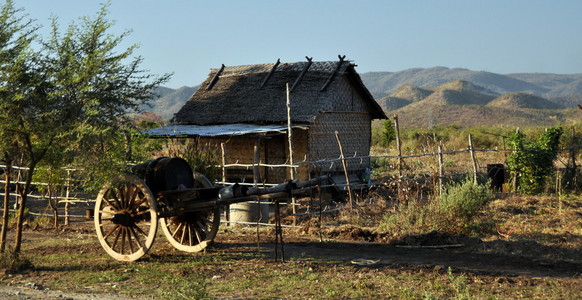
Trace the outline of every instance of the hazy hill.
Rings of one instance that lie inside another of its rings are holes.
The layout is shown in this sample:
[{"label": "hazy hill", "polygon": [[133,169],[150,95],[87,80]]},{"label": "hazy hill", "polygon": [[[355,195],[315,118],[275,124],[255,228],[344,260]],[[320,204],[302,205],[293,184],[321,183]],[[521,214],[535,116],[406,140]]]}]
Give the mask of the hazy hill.
[{"label": "hazy hill", "polygon": [[579,118],[579,109],[575,108],[564,110],[510,109],[492,106],[458,105],[442,105],[414,106],[410,105],[397,111],[401,127],[427,127],[452,125],[465,126],[500,126],[523,127],[535,125],[536,126],[553,126],[561,124],[570,124],[574,119]]},{"label": "hazy hill", "polygon": [[542,97],[522,92],[504,94],[500,96],[492,94],[488,89],[464,80],[447,82],[431,89],[423,89],[408,85],[404,88],[397,89],[397,91],[416,91],[420,90],[431,91],[426,97],[420,100],[415,100],[419,93],[400,93],[398,95],[412,97],[408,99],[386,97],[378,100],[379,104],[386,110],[398,114],[402,125],[412,127],[428,127],[442,125],[477,126],[485,126],[501,125],[510,126],[550,126],[558,124],[566,124],[577,119],[577,109],[563,110],[564,106],[552,102]]},{"label": "hazy hill", "polygon": [[406,99],[396,97],[388,96],[376,100],[381,107],[384,111],[393,111],[408,105],[412,103],[413,101]]},{"label": "hazy hill", "polygon": [[435,105],[485,105],[490,101],[495,98],[495,96],[481,93],[476,91],[470,90],[461,90],[443,89],[439,89],[424,99],[415,103],[415,105],[424,105],[428,104]]},{"label": "hazy hill", "polygon": [[487,106],[493,106],[505,108],[520,108],[543,109],[561,109],[565,107],[563,106],[545,99],[541,97],[526,93],[511,93],[502,95],[488,103]]},{"label": "hazy hill", "polygon": [[393,98],[406,99],[412,101],[418,101],[423,99],[430,95],[433,91],[428,89],[418,88],[420,87],[410,84],[405,84],[394,91],[391,95],[389,96]]},{"label": "hazy hill", "polygon": [[420,88],[432,88],[451,81],[464,80],[485,88],[487,93],[505,94],[515,92],[527,92],[559,103],[565,101],[564,105],[571,107],[577,99],[576,95],[582,95],[582,74],[555,74],[533,73],[501,74],[457,68],[434,67],[432,68],[417,68],[396,72],[372,72],[360,74],[364,82],[374,97],[378,99],[390,95],[400,87],[407,84],[414,85]]},{"label": "hazy hill", "polygon": [[151,102],[152,106],[144,108],[144,110],[149,112],[153,112],[161,116],[163,119],[168,120],[172,118],[174,114],[178,111],[191,96],[197,90],[198,86],[192,87],[187,87],[185,86],[175,90],[168,88],[163,87],[159,87],[156,89],[156,93],[159,97]]}]

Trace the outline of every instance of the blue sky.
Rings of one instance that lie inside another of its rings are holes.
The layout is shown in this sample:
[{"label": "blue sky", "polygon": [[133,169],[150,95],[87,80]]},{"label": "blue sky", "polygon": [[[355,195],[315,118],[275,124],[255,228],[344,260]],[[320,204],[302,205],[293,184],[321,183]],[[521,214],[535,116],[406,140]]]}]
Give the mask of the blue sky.
[{"label": "blue sky", "polygon": [[[132,29],[132,34],[125,40],[128,44],[139,44],[136,54],[144,57],[143,67],[154,74],[175,73],[166,86],[175,88],[200,84],[212,69],[224,64],[228,66],[261,63],[273,63],[279,58],[284,62],[303,61],[307,55],[317,61],[336,60],[339,54],[356,63],[358,72],[383,71],[399,71],[411,68],[441,66],[493,72],[502,74],[528,72],[569,74],[582,72],[582,1],[578,0],[450,0],[419,1],[409,0],[351,0],[291,0],[282,1],[252,0],[238,1],[156,0],[112,0],[109,10],[109,18],[116,21],[114,34]],[[21,8],[47,30],[50,15],[57,16],[61,24],[67,25],[81,16],[94,16],[105,0],[15,0],[15,6]]]}]

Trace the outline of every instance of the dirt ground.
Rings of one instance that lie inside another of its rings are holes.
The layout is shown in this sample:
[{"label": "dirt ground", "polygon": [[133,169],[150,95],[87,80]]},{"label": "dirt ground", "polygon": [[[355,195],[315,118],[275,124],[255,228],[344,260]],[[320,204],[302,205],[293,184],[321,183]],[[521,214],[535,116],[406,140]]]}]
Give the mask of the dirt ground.
[{"label": "dirt ground", "polygon": [[[476,238],[432,233],[424,235],[410,236],[387,243],[383,241],[374,241],[382,238],[358,227],[344,226],[328,231],[323,238],[313,235],[306,235],[302,229],[286,229],[284,233],[284,256],[286,260],[309,257],[316,260],[337,261],[336,265],[363,270],[399,270],[403,272],[437,272],[444,273],[452,269],[455,273],[462,274],[479,281],[492,284],[509,283],[517,285],[535,285],[545,278],[557,279],[577,289],[582,281],[582,250],[578,249],[566,253],[557,260],[544,259],[539,257],[507,254],[509,252],[497,253],[491,249],[508,249],[513,247],[515,251],[556,251],[535,243],[516,243],[501,241],[484,242]],[[71,293],[45,288],[42,283],[50,280],[45,274],[38,278],[38,272],[26,272],[14,274],[4,271],[2,281],[9,284],[0,285],[0,298],[5,299],[125,299],[121,294],[88,293]],[[215,243],[208,251],[235,255],[242,252],[252,253],[258,251],[275,256],[274,232],[272,230],[262,231],[258,238],[254,228],[236,229],[222,228],[217,237]],[[56,245],[32,251],[44,255],[66,252],[83,252],[106,256],[94,236],[91,221],[77,222],[55,234],[54,230],[28,230],[24,232],[25,243],[32,243],[49,235],[57,239],[92,239],[96,242],[73,247]],[[151,255],[163,255],[169,249],[163,245],[155,248]],[[317,268],[329,268],[332,273],[333,264],[317,265]],[[273,268],[277,268],[278,264],[269,264]],[[163,243],[161,238],[155,243]]]},{"label": "dirt ground", "polygon": [[[373,276],[374,272],[417,274],[445,274],[450,271],[467,277],[469,281],[492,287],[507,284],[515,287],[544,285],[554,280],[573,291],[582,293],[582,251],[580,247],[581,237],[575,233],[545,234],[546,238],[551,236],[554,242],[549,243],[534,239],[506,238],[500,236],[484,240],[474,237],[433,232],[420,235],[394,236],[353,225],[343,225],[318,227],[308,220],[304,220],[298,228],[284,228],[284,256],[286,260],[304,261],[308,258],[309,269],[329,274],[336,274],[341,281],[342,271],[347,276],[364,273]],[[57,272],[26,271],[13,273],[8,270],[0,270],[0,299],[130,299],[122,294],[99,291],[80,293],[61,291],[53,286],[47,288],[49,282],[55,282],[50,276],[59,276]],[[27,250],[34,255],[49,255],[63,253],[88,253],[109,258],[98,243],[92,221],[78,219],[68,226],[57,230],[33,226],[24,231],[24,245],[32,245],[49,237],[55,240],[54,245]],[[263,229],[258,236],[254,227],[239,228],[222,226],[214,243],[207,252],[221,253],[227,256],[236,256],[242,253],[262,253],[263,255],[241,260],[237,263],[254,264],[263,269],[277,269],[283,266],[272,263],[275,257],[274,228]],[[529,216],[537,217],[539,213],[534,214],[524,209],[508,209],[508,204],[526,203],[531,208],[534,204],[531,199],[505,199],[503,208],[494,213],[506,212],[510,218]],[[165,241],[164,237],[160,236],[149,256],[159,258],[176,255]],[[582,201],[574,202],[570,223],[579,222],[582,215]],[[212,278],[217,276],[223,280],[228,280],[228,270],[215,270],[207,272],[224,272],[219,274],[205,274]],[[71,239],[82,239],[88,242],[77,245],[63,242]],[[548,213],[539,217],[551,221],[552,215]],[[331,263],[311,263],[314,261],[325,261]],[[521,225],[524,219],[518,219]]]}]

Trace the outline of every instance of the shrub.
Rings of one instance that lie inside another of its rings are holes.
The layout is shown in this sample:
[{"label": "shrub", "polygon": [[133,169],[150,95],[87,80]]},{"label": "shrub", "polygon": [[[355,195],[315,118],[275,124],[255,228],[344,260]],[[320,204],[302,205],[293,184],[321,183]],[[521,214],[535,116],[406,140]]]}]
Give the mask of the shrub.
[{"label": "shrub", "polygon": [[414,201],[400,205],[397,211],[393,213],[387,213],[380,225],[380,230],[399,233],[400,235],[415,233],[419,234],[434,231],[438,231],[453,234],[469,234],[476,226],[477,222],[475,216],[487,203],[493,199],[493,194],[488,188],[486,184],[474,184],[471,179],[466,181],[448,186],[440,197],[435,198],[432,202],[425,204]]},{"label": "shrub", "polygon": [[512,135],[509,141],[510,146],[514,151],[507,157],[507,164],[512,171],[512,175],[517,178],[519,189],[522,192],[531,194],[541,192],[544,186],[546,179],[551,175],[554,170],[554,166],[553,162],[556,160],[559,148],[560,138],[563,132],[562,128],[558,127],[548,129],[540,135],[536,141],[527,141],[525,134],[518,132]]},{"label": "shrub", "polygon": [[457,218],[461,221],[470,221],[489,201],[493,199],[493,194],[487,186],[483,184],[474,184],[472,180],[468,179],[464,181],[464,182],[447,187],[442,195],[438,199],[437,204],[437,208],[442,214],[452,216],[449,218]]},{"label": "shrub", "polygon": [[0,268],[4,268],[6,273],[13,273],[34,268],[31,262],[28,258],[22,256],[15,253],[11,250],[7,250],[0,254]]}]

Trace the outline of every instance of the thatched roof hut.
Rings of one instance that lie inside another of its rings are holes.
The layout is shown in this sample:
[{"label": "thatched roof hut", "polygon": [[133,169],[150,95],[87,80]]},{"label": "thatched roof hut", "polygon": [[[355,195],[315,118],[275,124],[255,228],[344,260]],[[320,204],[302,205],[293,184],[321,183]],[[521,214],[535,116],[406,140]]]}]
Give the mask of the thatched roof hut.
[{"label": "thatched roof hut", "polygon": [[[364,85],[353,64],[342,57],[337,62],[312,62],[280,63],[237,66],[212,69],[208,77],[173,118],[173,125],[166,128],[149,131],[152,135],[164,136],[199,137],[210,143],[226,143],[226,154],[228,162],[251,163],[259,161],[263,165],[339,158],[339,152],[336,133],[341,137],[345,155],[369,156],[371,137],[371,119],[386,119],[385,114]],[[317,172],[330,172],[341,171],[341,163],[304,164],[299,167],[297,174],[298,179],[305,179]],[[290,179],[284,168],[263,167],[260,171],[260,181],[275,183]],[[288,111],[287,110],[287,85],[290,92],[290,121],[292,125],[293,147],[293,160],[290,159],[287,137]],[[359,173],[369,166],[369,160],[363,159],[356,164],[350,163],[348,170]],[[259,177],[255,168],[255,181]]]}]

